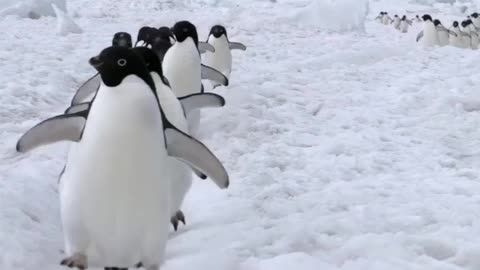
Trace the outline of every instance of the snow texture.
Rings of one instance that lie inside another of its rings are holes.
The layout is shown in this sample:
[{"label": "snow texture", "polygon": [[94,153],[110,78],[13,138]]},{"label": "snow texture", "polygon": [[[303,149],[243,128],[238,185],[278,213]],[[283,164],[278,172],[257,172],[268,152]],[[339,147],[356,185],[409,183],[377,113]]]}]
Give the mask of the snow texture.
[{"label": "snow texture", "polygon": [[82,30],[73,20],[67,13],[61,10],[54,4],[52,4],[52,8],[53,8],[57,18],[57,33],[62,36],[64,36],[70,33],[74,33],[79,34],[83,32]]},{"label": "snow texture", "polygon": [[247,52],[233,51],[233,70],[229,88],[215,88],[227,101],[225,108],[204,110],[200,138],[220,159],[230,173],[231,187],[221,192],[213,183],[196,179],[183,208],[188,224],[171,234],[163,270],[318,270],[431,270],[480,270],[480,99],[479,52],[446,47],[429,50],[418,47],[414,39],[422,26],[416,23],[406,35],[374,22],[373,18],[382,10],[395,14],[431,12],[436,17],[449,21],[463,18],[446,10],[395,0],[372,1],[365,25],[365,33],[321,31],[291,23],[286,14],[303,11],[308,2],[297,0],[270,1],[260,0],[231,1],[71,0],[68,7],[80,16],[74,18],[84,30],[83,34],[56,36],[56,18],[43,17],[35,21],[12,16],[0,17],[0,72],[0,270],[66,269],[57,264],[63,257],[63,237],[60,222],[57,184],[58,176],[64,165],[68,143],[45,147],[27,154],[16,154],[15,144],[20,135],[39,121],[64,111],[77,88],[96,72],[88,64],[88,60],[110,44],[114,32],[127,31],[134,35],[142,25],[171,25],[180,19],[189,19],[198,26],[201,39],[205,40],[211,26],[219,21],[227,26],[230,39],[248,45]]},{"label": "snow texture", "polygon": [[38,19],[42,16],[55,16],[55,12],[51,4],[53,4],[63,11],[67,10],[66,4],[66,0],[0,0],[0,16],[2,17],[8,15],[15,15],[21,17],[34,19]]},{"label": "snow texture", "polygon": [[299,23],[305,26],[312,26],[323,30],[344,31],[363,31],[366,17],[369,11],[369,0],[312,0],[309,4],[300,11],[295,17]]}]

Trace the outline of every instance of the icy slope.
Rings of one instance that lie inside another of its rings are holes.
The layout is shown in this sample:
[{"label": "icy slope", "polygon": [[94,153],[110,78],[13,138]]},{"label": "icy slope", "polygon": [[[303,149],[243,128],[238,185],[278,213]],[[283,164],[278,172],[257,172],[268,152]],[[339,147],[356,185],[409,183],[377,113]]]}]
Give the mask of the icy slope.
[{"label": "icy slope", "polygon": [[[37,21],[8,17],[0,20],[0,30],[4,33],[0,41],[0,131],[0,269],[64,269],[56,265],[62,257],[63,242],[58,212],[57,177],[64,163],[67,144],[52,146],[23,156],[14,152],[15,142],[22,132],[41,119],[62,112],[76,88],[93,73],[86,60],[109,44],[111,34],[117,31],[134,31],[144,24],[171,25],[175,20],[188,18],[198,25],[204,39],[211,24],[221,22],[228,25],[232,41],[241,41],[249,47],[246,52],[235,52],[231,88],[218,90],[228,101],[224,109],[206,111],[201,134],[203,140],[224,162],[231,175],[232,185],[227,192],[220,191],[211,183],[198,180],[185,205],[188,225],[171,236],[164,269],[258,270],[375,269],[478,269],[480,265],[479,223],[480,209],[480,137],[479,52],[447,48],[430,51],[419,49],[414,45],[415,29],[406,35],[368,21],[365,34],[339,34],[318,32],[285,19],[283,15],[303,6],[306,2],[243,2],[237,6],[230,1],[180,2],[154,1],[141,5],[142,1],[71,1],[69,10],[80,15],[75,19],[85,33],[59,37],[55,35],[56,18],[43,18]],[[371,17],[389,4],[371,2]],[[418,6],[405,5],[394,6],[398,13]]]}]

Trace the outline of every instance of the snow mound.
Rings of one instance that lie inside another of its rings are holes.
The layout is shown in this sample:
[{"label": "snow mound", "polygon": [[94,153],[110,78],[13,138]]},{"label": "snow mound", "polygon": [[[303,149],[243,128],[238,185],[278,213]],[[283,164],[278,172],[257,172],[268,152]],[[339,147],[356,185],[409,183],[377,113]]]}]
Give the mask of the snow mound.
[{"label": "snow mound", "polygon": [[57,26],[57,33],[62,36],[65,36],[70,33],[76,33],[78,34],[83,32],[83,31],[66,13],[58,8],[55,4],[52,4],[52,8],[53,8],[56,15],[58,21]]},{"label": "snow mound", "polygon": [[316,27],[323,30],[342,31],[340,32],[349,31],[364,31],[365,21],[369,11],[369,0],[313,0],[295,16],[297,22],[304,25]]},{"label": "snow mound", "polygon": [[25,18],[37,19],[43,16],[55,16],[55,12],[51,5],[54,4],[61,10],[66,11],[66,0],[0,0],[0,16],[13,15],[19,16]]}]

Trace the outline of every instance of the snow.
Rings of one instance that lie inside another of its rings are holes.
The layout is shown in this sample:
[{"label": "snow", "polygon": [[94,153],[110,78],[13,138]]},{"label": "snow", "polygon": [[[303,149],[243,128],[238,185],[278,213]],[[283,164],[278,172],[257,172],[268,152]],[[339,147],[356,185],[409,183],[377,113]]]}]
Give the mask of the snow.
[{"label": "snow", "polygon": [[323,30],[344,31],[364,30],[365,19],[368,14],[369,0],[313,0],[295,16],[299,23],[308,26],[313,26]]},{"label": "snow", "polygon": [[15,15],[26,18],[37,19],[42,16],[55,16],[55,13],[52,4],[56,5],[60,10],[67,11],[66,0],[0,0],[0,14],[2,17],[8,15]]},{"label": "snow", "polygon": [[63,11],[58,8],[55,4],[51,4],[55,12],[58,21],[57,24],[57,33],[62,36],[68,35],[70,33],[74,33],[79,34],[83,32],[83,31],[73,20],[70,16]]},{"label": "snow", "polygon": [[374,22],[373,18],[382,10],[400,14],[432,13],[447,24],[461,15],[452,11],[392,0],[371,1],[364,32],[342,32],[320,31],[293,23],[286,15],[303,10],[309,1],[286,0],[274,2],[258,0],[234,1],[121,1],[71,0],[68,7],[79,15],[74,19],[85,31],[79,35],[56,36],[56,18],[43,17],[36,21],[10,16],[0,18],[1,39],[0,114],[0,269],[30,270],[37,269],[59,270],[58,262],[63,258],[63,238],[60,223],[57,183],[58,176],[64,164],[68,143],[46,147],[27,154],[16,154],[14,147],[19,136],[38,121],[63,112],[78,86],[95,73],[87,60],[109,44],[113,33],[126,30],[135,36],[137,28],[144,25],[170,25],[186,17],[198,25],[200,36],[205,40],[211,25],[220,22],[226,25],[231,40],[248,45],[247,52],[234,51],[231,87],[214,90],[225,97],[227,104],[225,108],[205,110],[200,138],[222,161],[230,174],[231,186],[227,191],[220,191],[212,182],[197,180],[189,194],[184,209],[188,224],[171,233],[164,270],[184,269],[239,270],[333,270],[478,269],[480,265],[480,177],[480,104],[478,62],[480,52],[449,47],[430,50],[419,48],[415,42],[420,26],[415,24],[406,35]]}]

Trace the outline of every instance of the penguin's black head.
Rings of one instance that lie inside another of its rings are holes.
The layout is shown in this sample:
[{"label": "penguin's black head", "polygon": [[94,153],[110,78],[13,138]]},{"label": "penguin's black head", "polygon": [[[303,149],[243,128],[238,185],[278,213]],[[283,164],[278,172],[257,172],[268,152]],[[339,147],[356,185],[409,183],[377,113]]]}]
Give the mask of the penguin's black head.
[{"label": "penguin's black head", "polygon": [[462,27],[467,27],[468,25],[467,21],[462,21],[461,24]]},{"label": "penguin's black head", "polygon": [[161,40],[168,41],[172,46],[175,42],[175,37],[173,33],[169,27],[163,26],[158,29],[158,38],[159,36]]},{"label": "penguin's black head", "polygon": [[404,14],[401,19],[402,21],[403,19],[403,21],[407,19],[407,18]]},{"label": "penguin's black head", "polygon": [[476,13],[471,14],[471,17],[475,18],[475,19],[479,17],[479,14],[475,12]]},{"label": "penguin's black head", "polygon": [[454,21],[452,25],[454,26],[452,27],[458,27],[459,25],[458,21]]},{"label": "penguin's black head", "polygon": [[397,15],[396,13],[394,16],[395,18],[399,16]]},{"label": "penguin's black head", "polygon": [[433,22],[435,26],[441,25],[441,24],[440,20],[436,19],[433,21]]},{"label": "penguin's black head", "polygon": [[416,18],[420,18],[419,15],[416,15]]},{"label": "penguin's black head", "polygon": [[133,49],[117,46],[113,46],[105,49],[97,56],[91,58],[89,62],[100,74],[104,84],[109,87],[114,87],[120,85],[124,79],[126,77],[130,75],[136,75],[145,81],[155,93],[155,87],[153,81],[141,56],[135,53]]},{"label": "penguin's black head", "polygon": [[467,25],[469,25],[473,23],[471,19],[468,19],[465,21]]},{"label": "penguin's black head", "polygon": [[139,29],[137,36],[137,41],[135,45],[135,47],[139,46],[139,44],[140,42],[140,46],[144,46],[150,43],[154,30],[156,30],[156,29],[146,26],[143,27]]},{"label": "penguin's black head", "polygon": [[196,28],[193,24],[187,21],[180,21],[175,24],[172,29],[173,34],[174,34],[177,41],[178,42],[182,42],[186,40],[188,37],[192,38],[196,46],[198,47],[198,36]]},{"label": "penguin's black head", "polygon": [[431,21],[432,23],[432,17],[430,15],[426,14],[422,16],[423,21]]},{"label": "penguin's black head", "polygon": [[130,34],[125,32],[119,32],[115,34],[112,41],[112,46],[119,46],[123,47],[132,48],[132,39]]},{"label": "penguin's black head", "polygon": [[224,36],[227,37],[227,33],[226,28],[220,25],[216,25],[212,27],[210,31],[210,35],[212,35],[216,38],[220,38],[222,35],[226,35]]}]

